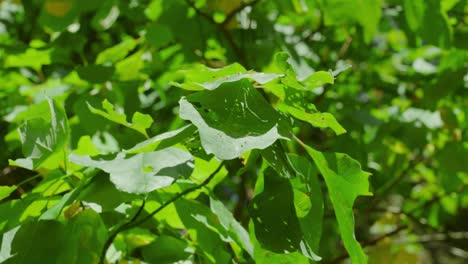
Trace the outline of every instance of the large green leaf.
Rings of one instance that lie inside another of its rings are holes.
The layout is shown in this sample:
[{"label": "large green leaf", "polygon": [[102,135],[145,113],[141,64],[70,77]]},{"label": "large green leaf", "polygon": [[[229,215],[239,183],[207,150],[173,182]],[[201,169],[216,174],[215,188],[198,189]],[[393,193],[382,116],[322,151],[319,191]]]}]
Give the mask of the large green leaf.
[{"label": "large green leaf", "polygon": [[[262,97],[252,86],[248,80],[241,80],[241,81],[224,84],[216,90],[210,91],[202,91],[181,99],[179,102],[180,106],[180,110],[179,114],[182,119],[189,120],[198,128],[201,140],[201,144],[207,153],[213,153],[217,158],[225,160],[233,159],[252,149],[263,149],[274,143],[277,139],[282,138],[280,131],[283,127],[280,125],[281,117]],[[223,101],[218,99],[223,97]]]},{"label": "large green leaf", "polygon": [[318,252],[321,239],[323,223],[324,206],[321,188],[317,170],[307,158],[293,154],[289,154],[288,157],[291,162],[293,167],[297,172],[299,177],[297,177],[291,181],[294,192],[294,203],[299,222],[303,233],[304,239],[311,248],[313,252]]},{"label": "large green leaf", "polygon": [[51,220],[43,220],[27,222],[21,226],[16,232],[10,246],[10,257],[4,263],[74,263],[98,263],[101,251],[107,236],[107,231],[99,215],[90,209],[88,209],[73,217],[68,223],[63,224],[57,221]]},{"label": "large green leaf", "polygon": [[133,156],[126,157],[122,152],[115,159],[109,160],[94,160],[87,156],[82,156],[74,154],[69,155],[70,161],[79,165],[98,168],[110,174],[110,179],[116,186],[120,190],[125,192],[139,194],[146,193],[171,185],[176,177],[190,175],[193,159],[190,153],[179,148],[171,147],[159,151],[140,153]]},{"label": "large green leaf", "polygon": [[19,129],[21,141],[23,145],[22,148],[23,153],[26,158],[22,159],[17,159],[14,161],[10,161],[11,164],[27,168],[32,170],[36,168],[49,157],[53,154],[61,150],[66,143],[68,138],[69,131],[68,120],[64,108],[53,100],[48,98],[47,100],[49,105],[50,117],[41,118],[41,117],[31,119],[26,121]]},{"label": "large green leaf", "polygon": [[329,191],[329,195],[335,212],[341,234],[345,247],[349,254],[353,263],[367,263],[367,257],[356,239],[354,232],[354,219],[352,207],[356,198],[361,195],[370,195],[368,178],[370,174],[362,171],[359,163],[345,154],[339,153],[321,153],[308,146],[303,145],[307,152],[311,156],[320,172],[323,176]]},{"label": "large green leaf", "polygon": [[[290,181],[277,175],[271,167],[267,167],[257,180],[256,189],[259,193],[254,198],[250,206],[250,215],[253,222],[256,238],[263,249],[273,252],[284,254],[297,251],[300,252],[309,259],[317,261],[321,259],[313,250],[312,246],[316,247],[317,245],[311,245],[309,242],[317,243],[310,239],[311,235],[320,237],[321,230],[314,230],[316,226],[302,230],[301,224],[298,217],[295,205],[295,195]],[[318,232],[315,234],[309,233],[306,238],[304,231],[313,231]],[[300,217],[304,217],[303,212]],[[297,207],[301,208],[299,203]]]}]

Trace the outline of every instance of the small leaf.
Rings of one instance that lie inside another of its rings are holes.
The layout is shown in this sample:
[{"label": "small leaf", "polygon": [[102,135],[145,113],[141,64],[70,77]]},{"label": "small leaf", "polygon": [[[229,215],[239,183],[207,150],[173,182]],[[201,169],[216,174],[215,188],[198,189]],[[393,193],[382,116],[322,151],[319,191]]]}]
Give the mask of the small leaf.
[{"label": "small leaf", "polygon": [[138,112],[134,113],[132,119],[132,123],[127,122],[127,115],[119,113],[114,110],[114,106],[105,99],[102,103],[103,108],[107,111],[103,111],[95,108],[88,103],[87,104],[89,109],[92,113],[97,114],[111,121],[137,131],[143,135],[148,138],[148,133],[147,135],[146,129],[150,127],[153,122],[152,117],[146,114],[142,114]]},{"label": "small leaf", "polygon": [[280,105],[278,108],[281,110],[290,114],[294,117],[298,119],[306,122],[310,124],[315,127],[322,128],[330,128],[337,134],[335,135],[340,135],[346,133],[346,130],[340,125],[332,114],[328,113],[308,113],[302,109],[289,106],[285,105]]},{"label": "small leaf", "polygon": [[306,122],[310,124],[315,127],[324,128],[330,128],[338,135],[346,133],[346,131],[337,121],[334,116],[329,113],[320,113],[313,104],[309,103],[305,97],[304,99],[304,94],[299,91],[286,87],[285,90],[285,100],[278,105],[278,110],[287,113],[291,115],[295,118]]},{"label": "small leaf", "polygon": [[17,188],[17,186],[0,186],[0,201],[4,199],[5,198],[9,197],[11,193],[13,193]]},{"label": "small leaf", "polygon": [[333,84],[334,82],[334,77],[330,72],[322,71],[317,71],[308,77],[304,80],[303,81],[307,86],[308,90],[312,89],[316,87],[322,86],[326,84]]},{"label": "small leaf", "polygon": [[96,60],[96,64],[102,64],[108,62],[115,63],[121,60],[127,56],[136,46],[138,42],[134,39],[127,39],[112,47],[108,48],[104,50],[99,53]]}]

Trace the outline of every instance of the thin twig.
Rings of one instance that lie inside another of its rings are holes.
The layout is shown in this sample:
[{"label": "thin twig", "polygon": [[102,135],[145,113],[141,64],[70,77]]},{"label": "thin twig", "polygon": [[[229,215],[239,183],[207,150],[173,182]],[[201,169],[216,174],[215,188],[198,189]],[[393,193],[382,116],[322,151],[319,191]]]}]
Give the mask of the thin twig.
[{"label": "thin twig", "polygon": [[205,18],[211,22],[211,23],[216,24],[217,24],[213,17],[209,14],[204,12],[200,9],[196,7],[194,2],[190,0],[185,0],[186,4],[193,8],[196,12],[197,13]]},{"label": "thin twig", "polygon": [[108,238],[106,241],[102,250],[99,263],[104,263],[106,253],[108,249],[113,242],[116,236],[121,232],[127,229],[128,229],[129,224],[136,220],[143,210],[144,206],[145,206],[146,202],[144,199],[143,201],[137,212],[135,213],[131,219],[118,227],[115,230]]}]

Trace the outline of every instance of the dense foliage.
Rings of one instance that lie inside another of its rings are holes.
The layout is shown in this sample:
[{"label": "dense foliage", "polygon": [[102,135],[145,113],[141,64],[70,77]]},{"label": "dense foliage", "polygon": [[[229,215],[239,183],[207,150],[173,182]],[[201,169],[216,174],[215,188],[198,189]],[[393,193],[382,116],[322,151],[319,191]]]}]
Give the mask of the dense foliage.
[{"label": "dense foliage", "polygon": [[467,263],[468,224],[468,146],[467,3],[463,0],[72,0],[0,0],[0,263],[336,263],[347,260],[356,263]]}]

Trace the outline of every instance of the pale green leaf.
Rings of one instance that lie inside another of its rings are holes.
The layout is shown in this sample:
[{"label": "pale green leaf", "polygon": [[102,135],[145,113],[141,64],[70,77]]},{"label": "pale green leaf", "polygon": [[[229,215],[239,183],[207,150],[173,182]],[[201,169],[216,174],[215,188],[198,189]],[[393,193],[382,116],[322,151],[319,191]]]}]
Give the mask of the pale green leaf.
[{"label": "pale green leaf", "polygon": [[69,155],[70,161],[79,165],[98,168],[110,174],[110,181],[115,184],[118,189],[125,192],[138,194],[150,192],[171,185],[175,179],[180,176],[189,176],[193,166],[193,159],[190,153],[178,148],[173,147],[153,152],[148,152],[140,153],[126,158],[122,152],[115,159],[109,160],[94,160],[87,156],[81,156],[74,154]]}]

